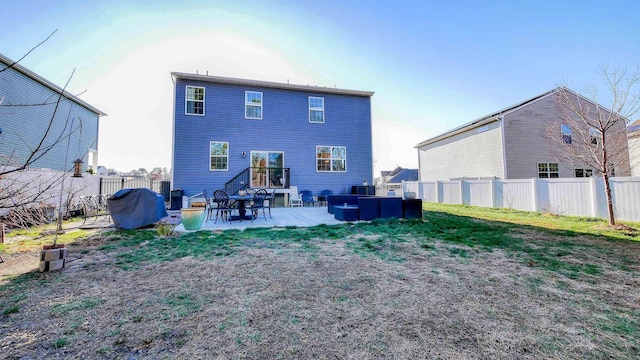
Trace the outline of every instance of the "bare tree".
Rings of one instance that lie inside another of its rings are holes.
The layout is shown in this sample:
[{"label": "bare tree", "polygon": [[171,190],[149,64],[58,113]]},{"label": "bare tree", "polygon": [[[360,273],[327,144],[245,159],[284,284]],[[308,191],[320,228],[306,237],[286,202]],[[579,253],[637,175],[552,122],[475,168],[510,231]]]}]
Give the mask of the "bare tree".
[{"label": "bare tree", "polygon": [[[47,199],[45,194],[51,194],[51,190],[64,186],[64,179],[71,169],[65,169],[49,177],[38,177],[28,176],[26,171],[33,164],[58,146],[69,146],[69,140],[76,134],[82,131],[82,120],[71,116],[72,105],[66,115],[59,116],[61,103],[70,99],[66,89],[73,76],[73,71],[63,88],[48,99],[41,102],[24,104],[20,103],[14,103],[4,94],[0,94],[0,114],[7,111],[17,111],[21,108],[29,107],[52,106],[52,110],[44,129],[43,134],[35,141],[28,141],[19,134],[10,134],[21,140],[29,152],[18,157],[14,152],[7,154],[0,154],[0,209],[11,211],[7,217],[15,226],[21,227],[44,223],[50,217],[42,215],[42,210]],[[18,60],[0,68],[0,75],[14,67],[29,54],[48,40],[57,31],[54,31],[44,40],[32,48]]]},{"label": "bare tree", "polygon": [[[545,128],[545,138],[550,145],[550,152],[558,162],[583,167],[585,172],[595,171],[595,173],[584,173],[585,176],[602,175],[604,183],[604,189],[607,202],[608,221],[610,226],[615,225],[615,217],[610,184],[610,176],[629,175],[629,155],[626,128],[640,108],[640,95],[637,91],[637,86],[640,80],[640,71],[630,73],[626,70],[610,69],[603,66],[600,73],[606,85],[606,93],[604,97],[600,97],[597,86],[587,87],[588,97],[583,97],[562,85],[554,95],[559,114],[557,121],[551,121]],[[599,104],[606,104],[607,108]]]}]

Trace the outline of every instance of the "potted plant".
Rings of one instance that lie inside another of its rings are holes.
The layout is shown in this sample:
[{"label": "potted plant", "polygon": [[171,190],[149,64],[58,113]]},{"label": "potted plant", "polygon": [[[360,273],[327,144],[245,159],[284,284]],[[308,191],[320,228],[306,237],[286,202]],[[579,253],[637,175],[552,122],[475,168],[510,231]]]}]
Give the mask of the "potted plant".
[{"label": "potted plant", "polygon": [[181,209],[181,221],[186,231],[187,230],[196,230],[200,229],[204,221],[205,215],[205,207],[190,207]]}]

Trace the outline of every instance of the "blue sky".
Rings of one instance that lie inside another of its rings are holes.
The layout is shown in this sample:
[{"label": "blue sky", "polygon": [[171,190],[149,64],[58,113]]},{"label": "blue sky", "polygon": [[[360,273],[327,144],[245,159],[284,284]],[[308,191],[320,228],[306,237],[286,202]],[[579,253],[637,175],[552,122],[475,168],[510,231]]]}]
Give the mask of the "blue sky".
[{"label": "blue sky", "polygon": [[373,91],[374,173],[397,166],[417,167],[415,144],[464,123],[546,91],[564,82],[579,93],[590,84],[600,85],[599,66],[606,65],[635,69],[640,62],[640,27],[637,20],[640,4],[635,1],[246,1],[12,1],[2,1],[0,53],[16,60],[57,28],[57,34],[21,62],[27,68],[62,86],[73,70],[77,69],[68,89],[109,115],[100,122],[99,164],[125,171],[138,168],[171,167],[172,90],[170,71],[198,72],[214,75]]}]

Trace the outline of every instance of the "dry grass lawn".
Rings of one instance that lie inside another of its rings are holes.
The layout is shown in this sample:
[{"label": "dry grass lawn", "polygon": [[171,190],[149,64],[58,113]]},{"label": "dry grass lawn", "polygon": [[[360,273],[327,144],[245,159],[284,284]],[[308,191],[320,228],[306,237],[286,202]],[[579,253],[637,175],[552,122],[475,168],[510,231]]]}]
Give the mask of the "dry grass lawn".
[{"label": "dry grass lawn", "polygon": [[[318,230],[292,229],[262,230],[251,232],[199,233],[191,237],[159,238],[153,230],[103,234],[69,244],[70,255],[66,268],[60,272],[26,274],[2,279],[0,295],[0,358],[33,359],[37,358],[180,359],[248,358],[253,359],[483,359],[494,358],[527,359],[555,358],[564,359],[639,358],[640,304],[640,243],[589,236],[571,236],[537,229],[455,217],[451,225],[437,215],[427,215],[424,222],[387,222],[322,228]],[[481,231],[486,238],[474,240],[477,244],[455,240],[455,235],[473,239]],[[491,246],[482,242],[505,238]],[[467,226],[471,232],[458,233]]]}]

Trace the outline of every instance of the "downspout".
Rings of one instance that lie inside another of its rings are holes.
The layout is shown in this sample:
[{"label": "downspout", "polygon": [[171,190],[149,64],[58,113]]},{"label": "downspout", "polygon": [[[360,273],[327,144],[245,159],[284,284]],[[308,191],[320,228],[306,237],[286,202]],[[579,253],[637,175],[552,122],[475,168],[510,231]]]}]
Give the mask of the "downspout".
[{"label": "downspout", "polygon": [[507,165],[506,156],[505,133],[504,116],[505,115],[502,115],[498,117],[499,122],[500,120],[501,138],[502,151],[503,169],[503,179],[508,179]]}]

